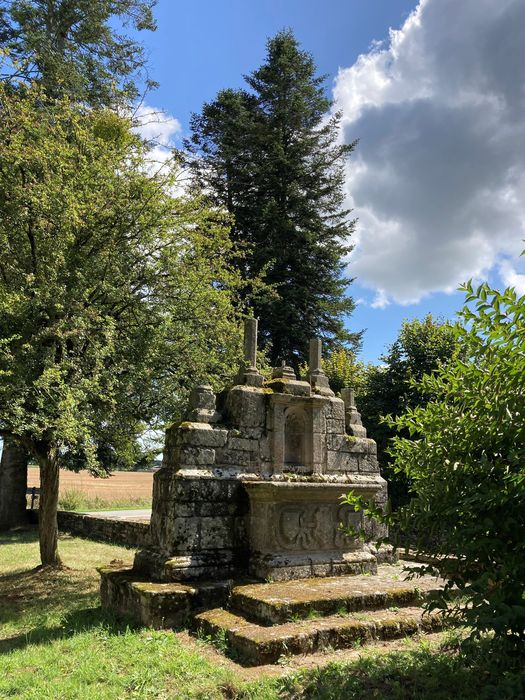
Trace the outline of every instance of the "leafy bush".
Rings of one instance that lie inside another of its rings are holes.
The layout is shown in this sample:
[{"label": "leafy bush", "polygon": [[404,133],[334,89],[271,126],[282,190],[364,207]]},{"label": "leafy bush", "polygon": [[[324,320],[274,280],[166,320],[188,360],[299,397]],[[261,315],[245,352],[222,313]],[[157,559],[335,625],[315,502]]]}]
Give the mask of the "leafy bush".
[{"label": "leafy bush", "polygon": [[80,491],[73,489],[71,489],[64,492],[59,498],[59,504],[58,506],[60,510],[72,511],[76,511],[81,510],[84,504],[85,499],[84,494]]},{"label": "leafy bush", "polygon": [[[422,574],[436,569],[448,582],[442,599],[436,605],[444,607],[448,604],[450,613],[474,628],[474,637],[489,630],[524,647],[525,637],[525,296],[520,297],[510,288],[501,293],[483,284],[475,291],[469,283],[465,286],[467,304],[461,313],[462,322],[456,329],[457,339],[466,353],[435,373],[422,378],[422,390],[432,398],[426,405],[409,409],[390,423],[409,437],[395,437],[392,453],[396,469],[407,476],[416,495],[407,505],[386,519],[404,531],[412,531],[417,552],[430,557],[430,563],[421,567]],[[452,586],[458,589],[464,602],[461,606],[453,601]],[[356,498],[349,500],[357,506]]]}]

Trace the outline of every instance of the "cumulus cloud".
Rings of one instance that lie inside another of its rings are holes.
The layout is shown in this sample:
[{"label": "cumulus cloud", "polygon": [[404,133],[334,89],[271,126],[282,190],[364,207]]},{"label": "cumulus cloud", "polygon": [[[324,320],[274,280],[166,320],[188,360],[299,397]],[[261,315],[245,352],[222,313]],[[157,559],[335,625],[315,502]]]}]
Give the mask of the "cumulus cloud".
[{"label": "cumulus cloud", "polygon": [[173,156],[173,150],[176,146],[176,138],[182,133],[182,128],[178,119],[160,109],[142,103],[136,107],[133,115],[134,129],[143,139],[149,143],[151,148],[148,159],[152,171],[164,167]]},{"label": "cumulus cloud", "polygon": [[393,300],[402,303],[416,302],[433,291],[451,291],[468,278],[485,278],[491,269],[498,271],[502,279],[524,285],[524,276],[515,270],[525,235],[525,44],[523,37],[525,6],[524,0],[422,0],[400,29],[391,32],[387,46],[376,44],[352,66],[339,71],[334,88],[334,108],[342,111],[344,140],[361,139],[348,169],[347,184],[349,201],[359,219],[356,247],[350,264],[360,283],[376,292],[374,307],[383,307]]}]

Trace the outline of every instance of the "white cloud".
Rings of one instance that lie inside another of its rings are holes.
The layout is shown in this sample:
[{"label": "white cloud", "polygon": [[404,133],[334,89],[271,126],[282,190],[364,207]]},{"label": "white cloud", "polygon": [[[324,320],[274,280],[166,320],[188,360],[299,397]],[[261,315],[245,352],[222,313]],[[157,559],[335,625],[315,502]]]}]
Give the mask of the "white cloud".
[{"label": "white cloud", "polygon": [[166,166],[173,156],[173,150],[176,146],[176,138],[182,133],[182,128],[178,119],[162,110],[144,103],[140,103],[135,110],[133,115],[134,129],[150,146],[148,157],[150,171],[156,171]]},{"label": "white cloud", "polygon": [[501,278],[506,286],[510,286],[514,287],[519,295],[525,295],[525,275],[517,271],[514,266],[508,261],[503,261],[499,266],[499,271]]},{"label": "white cloud", "polygon": [[400,30],[390,32],[390,41],[386,49],[376,44],[350,68],[340,70],[334,86],[334,108],[342,111],[345,140],[361,139],[348,168],[348,195],[359,221],[351,272],[361,284],[377,291],[373,306],[382,308],[392,300],[402,303],[411,303],[434,291],[450,292],[469,277],[484,278],[493,267],[520,285],[524,275],[511,276],[512,264],[502,260],[517,259],[525,234],[525,42],[522,35],[525,24],[525,3],[521,0],[422,0]]},{"label": "white cloud", "polygon": [[[178,119],[161,109],[142,103],[135,108],[133,115],[134,130],[151,146],[147,156],[147,170],[151,173],[168,174],[173,164],[174,151],[180,144],[182,133],[182,126]],[[170,188],[173,196],[185,196],[187,188],[187,176],[182,168],[177,173],[175,184]]]},{"label": "white cloud", "polygon": [[160,109],[141,103],[136,109],[134,113],[134,119],[136,123],[136,130],[145,140],[166,148],[173,148],[175,144],[174,141],[174,136],[180,133],[182,129],[180,122],[176,118]]}]

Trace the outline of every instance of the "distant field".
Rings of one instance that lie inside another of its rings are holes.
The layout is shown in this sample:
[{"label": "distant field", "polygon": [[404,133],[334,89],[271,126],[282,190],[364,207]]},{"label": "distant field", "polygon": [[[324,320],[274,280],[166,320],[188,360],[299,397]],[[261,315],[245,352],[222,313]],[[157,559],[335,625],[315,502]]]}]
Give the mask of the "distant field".
[{"label": "distant field", "polygon": [[[153,484],[153,472],[115,472],[107,478],[96,478],[86,471],[81,471],[77,473],[66,470],[61,470],[60,477],[60,496],[64,497],[71,493],[82,494],[85,498],[102,502],[115,503],[122,501],[127,503],[151,500]],[[39,486],[39,471],[37,467],[29,467],[28,472],[28,487]]]}]

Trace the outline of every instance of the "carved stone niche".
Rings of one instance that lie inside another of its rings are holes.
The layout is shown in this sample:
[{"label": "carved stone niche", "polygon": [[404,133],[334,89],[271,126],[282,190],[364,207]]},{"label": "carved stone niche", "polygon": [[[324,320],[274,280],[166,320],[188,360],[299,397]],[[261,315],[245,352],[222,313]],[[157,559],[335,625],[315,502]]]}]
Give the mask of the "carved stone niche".
[{"label": "carved stone niche", "polygon": [[311,464],[311,455],[307,456],[306,451],[306,418],[304,412],[301,408],[289,408],[285,413],[284,438],[285,447],[284,466],[285,470],[293,470],[298,467],[306,467],[307,464]]},{"label": "carved stone niche", "polygon": [[288,472],[307,475],[317,473],[322,473],[325,460],[325,438],[314,428],[319,424],[323,406],[323,399],[316,396],[303,396],[275,393],[270,396],[271,416],[270,423],[271,431],[272,466],[274,475],[280,475],[284,472]]}]

